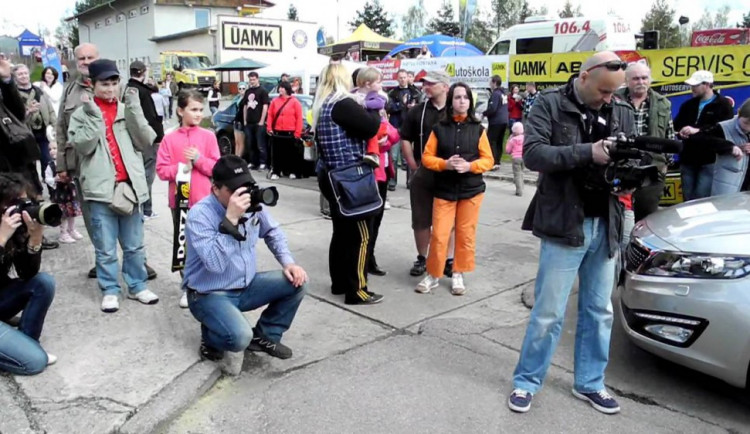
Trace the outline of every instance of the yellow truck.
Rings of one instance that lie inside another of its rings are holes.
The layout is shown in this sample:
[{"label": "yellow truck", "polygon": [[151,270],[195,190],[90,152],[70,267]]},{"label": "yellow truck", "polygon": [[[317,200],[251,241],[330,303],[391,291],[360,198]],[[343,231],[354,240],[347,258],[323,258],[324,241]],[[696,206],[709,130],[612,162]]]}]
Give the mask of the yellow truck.
[{"label": "yellow truck", "polygon": [[187,51],[166,51],[160,53],[161,65],[161,79],[165,80],[167,74],[172,74],[174,82],[178,85],[180,89],[188,88],[192,88],[207,92],[218,78],[217,72],[204,69],[213,65],[206,54],[202,53]]}]

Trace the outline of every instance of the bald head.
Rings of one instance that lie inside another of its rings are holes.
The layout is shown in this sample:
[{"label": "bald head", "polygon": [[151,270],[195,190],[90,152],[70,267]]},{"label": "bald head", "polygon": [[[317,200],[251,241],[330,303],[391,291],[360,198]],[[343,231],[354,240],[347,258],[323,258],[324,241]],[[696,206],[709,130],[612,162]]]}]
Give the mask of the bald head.
[{"label": "bald head", "polygon": [[[604,51],[595,54],[584,62],[581,68],[581,72],[579,78],[576,82],[577,89],[581,98],[586,105],[597,110],[605,104],[610,103],[614,92],[624,83],[625,77],[625,73],[617,62],[621,62],[620,58],[613,52],[608,51]],[[613,67],[608,67],[609,62],[613,62]]]},{"label": "bald head", "polygon": [[640,98],[644,97],[647,93],[651,83],[651,72],[649,67],[643,63],[632,63],[627,68],[625,72],[626,77],[626,81],[630,94],[635,97]]},{"label": "bald head", "polygon": [[90,63],[98,59],[99,57],[99,53],[97,48],[94,44],[88,43],[83,43],[75,48],[74,52],[76,57],[77,66],[78,72],[87,77],[89,74],[88,67]]}]

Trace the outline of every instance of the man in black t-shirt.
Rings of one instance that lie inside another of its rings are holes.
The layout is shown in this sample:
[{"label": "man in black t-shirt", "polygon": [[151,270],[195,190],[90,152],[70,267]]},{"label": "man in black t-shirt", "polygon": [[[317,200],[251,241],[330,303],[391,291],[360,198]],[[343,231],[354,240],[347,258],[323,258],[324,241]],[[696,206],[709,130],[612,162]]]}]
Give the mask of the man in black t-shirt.
[{"label": "man in black t-shirt", "polygon": [[267,156],[266,133],[265,122],[270,101],[268,93],[264,88],[260,86],[259,77],[258,73],[253,71],[248,74],[248,78],[249,86],[242,99],[239,104],[235,121],[243,126],[245,138],[245,145],[242,157],[249,165],[251,169],[265,170],[267,163]]},{"label": "man in black t-shirt", "polygon": [[[409,273],[413,276],[421,276],[426,271],[426,259],[431,235],[433,191],[433,172],[421,167],[421,156],[433,128],[439,121],[445,110],[446,101],[450,83],[450,77],[443,71],[431,71],[422,79],[424,91],[428,98],[423,102],[411,108],[406,115],[401,126],[400,133],[402,140],[402,155],[406,159],[408,167],[413,173],[407,180],[407,185],[410,189],[410,196],[412,216],[412,224],[418,256]],[[444,275],[452,276],[452,259],[448,259]],[[448,257],[453,258],[453,237],[451,237]]]}]

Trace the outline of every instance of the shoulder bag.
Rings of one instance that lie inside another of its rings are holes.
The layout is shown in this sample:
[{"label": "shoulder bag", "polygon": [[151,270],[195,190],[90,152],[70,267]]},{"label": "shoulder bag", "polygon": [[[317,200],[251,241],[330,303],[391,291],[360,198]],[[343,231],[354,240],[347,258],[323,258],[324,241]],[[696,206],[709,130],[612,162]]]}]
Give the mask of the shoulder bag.
[{"label": "shoulder bag", "polygon": [[383,205],[383,200],[379,193],[373,168],[366,164],[360,162],[328,171],[328,177],[341,214],[345,217],[350,218],[362,219],[377,213]]},{"label": "shoulder bag", "polygon": [[29,162],[39,160],[41,157],[40,149],[32,132],[25,123],[20,121],[17,117],[6,108],[4,104],[0,101],[0,132],[7,138],[9,145],[9,149],[0,151],[7,155],[14,155],[13,160],[18,161]]}]

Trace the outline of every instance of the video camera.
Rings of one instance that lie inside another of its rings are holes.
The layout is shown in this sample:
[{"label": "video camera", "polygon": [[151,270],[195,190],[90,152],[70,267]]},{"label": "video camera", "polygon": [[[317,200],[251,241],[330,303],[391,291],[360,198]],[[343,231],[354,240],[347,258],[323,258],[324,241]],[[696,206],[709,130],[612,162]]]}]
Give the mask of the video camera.
[{"label": "video camera", "polygon": [[260,188],[257,183],[253,182],[248,182],[239,186],[241,187],[246,187],[246,194],[249,194],[251,199],[251,204],[246,213],[258,212],[262,209],[261,204],[268,206],[274,206],[278,203],[279,195],[277,189],[273,186],[264,188]]},{"label": "video camera", "polygon": [[20,214],[24,211],[26,211],[32,219],[43,225],[54,227],[61,225],[63,215],[62,210],[59,205],[52,203],[41,203],[28,198],[20,198],[13,204],[17,207],[10,214]]},{"label": "video camera", "polygon": [[642,188],[658,182],[660,176],[658,167],[652,163],[652,156],[648,153],[663,153],[667,154],[680,153],[682,149],[682,142],[663,138],[646,136],[630,137],[622,134],[605,139],[613,143],[608,147],[611,161],[603,170],[603,177],[601,171],[594,171],[593,180],[590,175],[586,183],[587,188],[595,190],[608,189],[613,192]]}]

